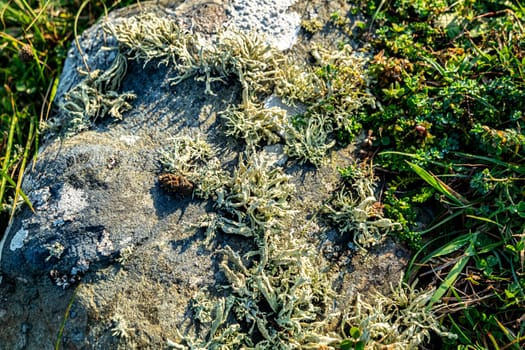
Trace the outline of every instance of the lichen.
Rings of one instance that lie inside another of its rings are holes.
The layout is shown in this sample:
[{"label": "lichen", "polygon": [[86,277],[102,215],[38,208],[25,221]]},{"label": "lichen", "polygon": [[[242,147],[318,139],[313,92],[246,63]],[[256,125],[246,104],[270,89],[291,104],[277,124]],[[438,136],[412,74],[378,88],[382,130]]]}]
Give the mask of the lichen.
[{"label": "lichen", "polygon": [[291,105],[295,104],[299,102],[310,106],[316,99],[321,97],[323,93],[322,88],[322,80],[311,67],[292,62],[287,62],[287,65],[278,71],[278,77],[275,88],[275,94],[282,97],[285,102]]},{"label": "lichen", "polygon": [[[173,347],[183,349],[210,349],[252,347],[263,349],[285,349],[298,348],[311,344],[325,344],[329,338],[322,335],[329,319],[326,310],[334,295],[327,277],[319,268],[320,262],[312,245],[307,243],[301,232],[294,232],[291,228],[292,211],[288,202],[295,189],[289,182],[289,176],[284,174],[281,168],[270,164],[264,155],[249,149],[239,156],[238,164],[231,173],[223,172],[221,185],[212,196],[216,213],[214,221],[210,226],[213,236],[218,232],[246,237],[253,242],[255,248],[242,256],[227,245],[216,252],[224,256],[219,266],[229,282],[205,293],[200,293],[193,299],[192,306],[196,320],[204,324],[211,324],[209,331],[204,337],[197,337],[179,334],[179,338],[170,340]],[[210,171],[208,159],[213,154],[198,136],[173,138],[172,153],[164,153],[163,163],[166,169],[183,172],[187,176],[191,176],[197,187]],[[217,291],[227,292],[227,296],[216,297]]]},{"label": "lichen", "polygon": [[[335,51],[316,46],[311,54],[317,61],[315,68],[304,67],[267,44],[262,37],[227,29],[207,42],[196,34],[185,33],[170,19],[151,14],[141,14],[107,28],[117,39],[123,53],[146,64],[153,62],[167,66],[172,84],[176,85],[189,78],[205,82],[205,93],[213,94],[212,85],[217,82],[227,83],[235,79],[241,89],[241,100],[221,113],[226,134],[242,140],[246,144],[233,171],[227,170],[216,155],[217,151],[199,134],[183,134],[170,139],[170,145],[159,152],[163,171],[184,177],[194,185],[194,196],[212,201],[214,211],[204,224],[208,227],[206,243],[210,246],[218,234],[238,235],[251,249],[243,254],[225,243],[214,251],[222,257],[219,266],[226,279],[225,283],[204,289],[192,299],[193,320],[204,325],[205,334],[176,331],[177,338],[169,340],[167,346],[178,349],[300,349],[337,348],[344,334],[330,334],[329,325],[341,317],[330,312],[335,295],[316,248],[308,241],[307,230],[294,222],[290,199],[294,193],[294,187],[282,168],[271,163],[258,148],[263,145],[282,142],[287,153],[303,162],[307,161],[319,166],[335,143],[335,134],[343,132],[353,134],[359,126],[356,116],[364,106],[374,106],[375,101],[367,89],[368,82],[363,72],[367,59],[352,52],[348,46]],[[387,233],[399,225],[385,218],[376,206],[375,179],[367,173],[355,170],[351,184],[344,187],[325,208],[328,217],[343,234],[351,232],[355,243],[363,248],[378,243]],[[283,109],[264,106],[263,99],[273,93],[289,104],[304,103],[305,111],[299,115],[291,115]],[[363,317],[367,306],[345,315],[347,322],[373,327],[373,322]],[[418,334],[426,335],[427,330],[439,331],[436,325],[429,321]],[[409,301],[421,306],[422,301],[416,298]],[[380,343],[379,339],[368,337],[375,342]]]},{"label": "lichen", "polygon": [[314,34],[322,30],[322,29],[324,25],[322,21],[317,18],[311,18],[313,19],[306,20],[302,20],[301,23],[301,28],[305,30],[307,32],[311,34]]},{"label": "lichen", "polygon": [[197,320],[205,324],[211,324],[210,330],[204,339],[180,335],[173,343],[186,345],[190,349],[215,349],[224,348],[233,349],[245,347],[261,349],[275,349],[314,348],[336,342],[338,338],[326,334],[326,328],[333,316],[326,314],[327,307],[334,296],[326,276],[320,272],[317,259],[312,246],[299,240],[291,233],[286,236],[276,235],[269,237],[266,259],[249,259],[251,266],[247,266],[243,261],[248,257],[259,255],[260,251],[247,253],[244,258],[227,246],[219,252],[224,256],[220,265],[230,284],[220,286],[220,290],[230,292],[228,297],[212,297],[214,293],[198,295],[193,301],[193,308]]},{"label": "lichen", "polygon": [[237,77],[244,89],[248,89],[253,93],[270,92],[275,78],[275,73],[280,64],[284,61],[283,54],[263,41],[260,36],[230,30],[222,32],[211,42],[207,42],[196,34],[184,33],[172,19],[158,17],[150,12],[126,19],[114,25],[109,26],[108,30],[116,37],[125,53],[131,58],[142,61],[146,64],[153,60],[165,65],[172,69],[174,76],[170,80],[175,85],[191,77],[206,83],[206,93],[214,94],[211,88],[211,83],[218,81],[225,82],[232,76]]},{"label": "lichen", "polygon": [[298,121],[295,126],[291,125],[286,128],[286,140],[285,151],[289,156],[296,157],[300,163],[309,162],[317,166],[321,166],[325,160],[326,154],[337,142],[331,138],[331,126],[324,114],[315,114],[304,120]]},{"label": "lichen", "polygon": [[324,211],[329,218],[342,234],[349,234],[353,236],[353,242],[359,247],[363,249],[378,244],[383,241],[386,235],[393,230],[401,229],[401,225],[389,219],[384,217],[381,204],[375,195],[376,181],[373,175],[372,169],[364,163],[359,166],[352,166],[346,169],[346,183],[342,187],[335,195],[331,202],[324,205]]},{"label": "lichen", "polygon": [[415,289],[415,283],[410,286],[401,282],[395,287],[391,286],[391,295],[385,295],[376,291],[372,296],[365,296],[357,292],[354,306],[345,316],[343,327],[357,327],[362,331],[359,340],[366,344],[366,347],[372,349],[386,347],[397,350],[416,349],[421,345],[430,341],[432,334],[437,334],[443,339],[456,339],[457,335],[444,331],[435,312],[441,306],[437,305],[429,308],[429,301],[434,293],[434,289],[420,290]]},{"label": "lichen", "polygon": [[112,65],[106,71],[96,70],[89,72],[80,71],[85,77],[82,81],[69,91],[64,97],[64,101],[59,104],[60,113],[60,117],[55,121],[48,123],[47,128],[52,131],[57,131],[61,129],[67,137],[89,129],[96,120],[110,116],[117,119],[121,119],[123,112],[132,108],[128,101],[133,99],[137,96],[130,92],[122,93],[118,92],[121,83],[126,73],[127,67],[127,59],[121,53],[117,53]]},{"label": "lichen", "polygon": [[45,247],[48,251],[49,255],[48,256],[45,260],[47,262],[51,259],[53,258],[60,259],[65,249],[65,247],[59,242],[57,241],[52,244],[48,245],[45,245]]},{"label": "lichen", "polygon": [[226,172],[221,169],[221,164],[216,155],[216,150],[207,142],[206,142],[201,134],[197,133],[192,135],[188,134],[182,134],[167,140],[169,144],[166,148],[160,151],[160,161],[163,166],[164,172],[171,173],[185,177],[195,185],[194,196],[205,199],[217,195],[217,191],[221,188],[226,180]]},{"label": "lichen", "polygon": [[279,229],[279,223],[291,213],[288,201],[294,190],[293,185],[289,184],[289,176],[284,174],[281,168],[268,166],[265,158],[252,155],[241,154],[237,167],[228,181],[224,183],[224,187],[216,201],[215,207],[226,214],[222,216],[218,224],[223,232],[253,236],[262,240],[264,232],[270,229]]},{"label": "lichen", "polygon": [[125,339],[130,337],[130,335],[133,331],[133,329],[129,327],[127,320],[120,314],[115,314],[112,319],[113,326],[112,326],[111,330],[111,334],[115,337],[121,338]]},{"label": "lichen", "polygon": [[225,123],[225,133],[229,136],[244,140],[247,145],[252,146],[260,145],[264,142],[266,144],[274,144],[283,140],[284,128],[288,121],[288,117],[286,111],[278,107],[274,107],[266,108],[256,103],[250,102],[234,106],[229,106],[221,115]]},{"label": "lichen", "polygon": [[[116,37],[123,52],[132,59],[148,63],[154,61],[169,68],[172,84],[176,85],[189,78],[205,82],[205,93],[214,94],[212,87],[213,82],[227,83],[235,79],[242,89],[241,102],[236,106],[231,106],[222,113],[226,134],[243,140],[249,145],[259,145],[264,142],[268,144],[282,142],[286,144],[285,150],[302,162],[307,161],[320,166],[326,154],[335,144],[334,137],[339,132],[355,133],[359,125],[355,117],[364,106],[375,105],[373,97],[367,90],[368,82],[363,72],[367,59],[355,53],[347,46],[335,51],[316,46],[311,53],[317,60],[316,68],[296,63],[293,55],[287,56],[267,43],[263,37],[233,29],[227,29],[208,41],[198,35],[183,32],[172,20],[152,14],[142,14],[108,26],[108,30]],[[288,104],[304,103],[308,109],[298,118],[277,107],[265,108],[262,99],[273,93],[279,95]]]}]

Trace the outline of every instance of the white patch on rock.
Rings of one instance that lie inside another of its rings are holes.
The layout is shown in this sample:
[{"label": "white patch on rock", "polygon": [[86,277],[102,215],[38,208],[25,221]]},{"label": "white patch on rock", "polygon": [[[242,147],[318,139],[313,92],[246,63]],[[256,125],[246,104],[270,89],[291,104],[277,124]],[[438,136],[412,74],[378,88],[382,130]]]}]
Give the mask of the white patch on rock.
[{"label": "white patch on rock", "polygon": [[24,246],[24,242],[28,235],[28,231],[23,228],[21,228],[13,237],[10,243],[10,251],[14,251],[23,247]]},{"label": "white patch on rock", "polygon": [[277,166],[281,167],[285,165],[285,164],[288,159],[288,157],[284,151],[284,146],[281,144],[274,144],[272,145],[268,145],[264,147],[259,156],[263,158],[265,162],[269,167],[273,167]]},{"label": "white patch on rock", "polygon": [[300,29],[301,16],[295,12],[287,12],[288,9],[296,0],[283,0],[279,1],[271,0],[254,0],[250,1],[242,0],[232,0],[228,9],[232,19],[227,23],[227,27],[233,26],[246,31],[254,31],[266,35],[271,45],[281,50],[289,49],[296,42]]},{"label": "white patch on rock", "polygon": [[81,189],[77,189],[67,183],[65,183],[62,188],[57,206],[58,212],[63,213],[63,220],[72,220],[76,214],[88,206],[88,203],[85,196],[85,192]]},{"label": "white patch on rock", "polygon": [[131,135],[121,135],[119,139],[119,140],[123,142],[128,146],[133,146],[140,138],[139,136]]},{"label": "white patch on rock", "polygon": [[43,208],[46,206],[51,196],[50,188],[48,187],[44,187],[39,189],[35,190],[30,193],[30,198],[34,208],[36,210]]},{"label": "white patch on rock", "polygon": [[108,256],[112,254],[114,252],[114,248],[113,243],[110,239],[109,237],[109,233],[105,230],[103,230],[102,235],[102,236],[99,242],[97,242],[97,252],[104,256]]}]

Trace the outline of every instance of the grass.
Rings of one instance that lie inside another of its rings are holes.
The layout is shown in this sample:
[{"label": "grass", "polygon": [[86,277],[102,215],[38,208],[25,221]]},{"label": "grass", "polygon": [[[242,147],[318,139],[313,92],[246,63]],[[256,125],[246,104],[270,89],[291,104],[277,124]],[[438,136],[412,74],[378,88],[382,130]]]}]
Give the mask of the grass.
[{"label": "grass", "polygon": [[[436,340],[436,347],[466,349],[521,349],[525,344],[525,166],[525,22],[525,6],[518,0],[431,0],[355,0],[350,14],[334,14],[331,20],[335,28],[351,26],[350,16],[359,12],[367,18],[366,23],[345,32],[353,33],[352,43],[369,44],[372,58],[367,66],[370,93],[376,101],[374,109],[365,104],[344,120],[337,138],[339,144],[351,142],[359,129],[368,130],[366,161],[374,164],[375,174],[384,180],[385,188],[379,201],[386,217],[403,225],[402,233],[392,233],[413,248],[414,257],[405,275],[410,285],[415,281],[436,288],[426,307],[435,309],[438,302],[446,302],[437,311],[443,326],[459,336],[456,341]],[[58,0],[36,1],[13,0],[0,4],[0,77],[3,81],[0,85],[0,232],[4,229],[17,204],[15,198],[29,202],[20,188],[24,170],[38,151],[40,123],[48,117],[68,45],[75,39],[73,33],[79,33],[105,12],[131,2],[87,0],[83,2]],[[343,62],[332,62],[319,69],[318,78],[330,82],[330,98],[317,103],[311,113],[341,115],[340,108],[348,89]],[[358,339],[364,330],[353,329],[351,337],[340,345],[341,349],[357,348]]]},{"label": "grass", "polygon": [[126,5],[132,1],[96,1],[58,0],[38,1],[13,0],[0,3],[0,78],[0,164],[1,168],[0,185],[0,231],[4,230],[14,211],[19,198],[29,204],[28,200],[21,190],[22,176],[31,159],[37,155],[39,143],[39,126],[50,114],[55,90],[59,81],[59,76],[66,56],[67,50],[74,38],[74,34],[81,31],[110,9]]}]

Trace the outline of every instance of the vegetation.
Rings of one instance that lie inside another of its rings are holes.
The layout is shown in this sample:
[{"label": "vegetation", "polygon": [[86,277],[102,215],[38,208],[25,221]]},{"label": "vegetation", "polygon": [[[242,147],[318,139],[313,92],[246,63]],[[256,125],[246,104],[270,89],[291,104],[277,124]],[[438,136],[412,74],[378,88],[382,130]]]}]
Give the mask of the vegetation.
[{"label": "vegetation", "polygon": [[[374,231],[361,230],[354,242],[365,247],[369,239],[389,233],[408,243],[414,251],[414,258],[406,274],[407,281],[378,307],[396,309],[385,324],[374,319],[377,306],[363,303],[358,315],[349,315],[342,333],[349,336],[336,347],[350,349],[379,343],[386,333],[400,334],[409,328],[413,310],[427,309],[440,317],[426,319],[415,332],[427,342],[431,331],[442,335],[438,347],[470,349],[519,349],[525,345],[525,133],[525,6],[519,0],[354,0],[349,14],[332,14],[331,25],[352,36],[352,42],[342,43],[336,55],[318,47],[312,53],[317,62],[311,72],[290,64],[286,70],[254,71],[252,57],[246,57],[245,65],[237,65],[236,49],[246,42],[224,37],[220,44],[231,55],[223,57],[223,51],[208,52],[214,60],[221,55],[221,61],[180,60],[187,47],[200,51],[198,44],[178,31],[171,32],[185,48],[160,58],[166,64],[174,64],[179,73],[173,84],[192,76],[206,81],[207,93],[213,93],[210,83],[232,75],[245,77],[243,103],[224,112],[225,125],[231,124],[230,135],[258,142],[276,143],[281,137],[294,141],[286,146],[288,154],[318,165],[330,148],[353,141],[362,129],[368,132],[361,151],[363,164],[340,170],[346,185],[327,209],[329,217],[343,230],[353,230],[368,218],[356,219],[361,213],[375,211],[375,220],[370,221]],[[94,21],[107,8],[123,5],[117,1],[107,5],[96,0],[83,2],[52,0],[46,2],[15,0],[0,4],[0,18],[4,29],[0,34],[1,79],[0,94],[0,162],[2,166],[0,192],[2,223],[12,214],[19,194],[23,170],[37,149],[39,124],[49,114],[59,74],[72,34]],[[237,203],[239,196],[243,179],[262,171],[258,164],[242,159],[223,197],[227,201],[216,208],[227,215],[216,223],[225,231],[250,232],[267,214],[260,208],[244,212],[232,208],[252,208],[248,203]],[[262,288],[262,272],[275,283],[282,278],[263,269],[250,271],[233,251],[226,251],[223,265],[235,293],[267,300],[274,312],[292,307]],[[290,101],[308,104],[307,112],[294,118],[282,131],[275,121],[284,117],[280,110],[263,109],[255,94],[273,90]],[[175,169],[198,185],[197,189],[204,198],[221,188],[216,182],[199,182],[196,167],[183,168],[166,152],[163,163],[167,171]],[[252,304],[241,317],[257,329],[269,344],[291,338],[281,329],[268,328],[269,320],[252,317],[257,311]],[[361,194],[352,186],[363,178],[360,174],[381,178],[385,189],[378,194],[374,187]],[[129,50],[126,54],[146,62],[159,55],[135,49],[135,37],[119,38]],[[265,57],[270,67],[286,66],[283,57],[258,50],[262,46],[255,44],[249,54]],[[276,265],[279,258],[277,245],[264,246],[257,235],[258,253]],[[223,298],[214,314],[226,315],[230,309],[240,310],[245,306]],[[370,60],[351,56],[349,46],[369,47]],[[302,24],[311,35],[327,26],[312,22]],[[416,280],[432,287],[433,292],[419,294],[414,287]],[[351,17],[359,13],[368,20],[351,28]],[[212,305],[200,311],[199,319],[208,320]],[[218,317],[210,338],[230,334],[214,333],[223,322]],[[179,139],[180,149],[197,147]],[[287,276],[310,272],[287,270]],[[385,328],[370,332],[376,322]],[[202,158],[214,159],[211,149]],[[241,218],[242,227],[230,218]],[[234,129],[241,122],[251,126]],[[291,278],[281,283],[293,286]],[[234,339],[240,344],[251,339]],[[219,183],[226,175],[216,175]]]},{"label": "vegetation", "polygon": [[522,319],[525,308],[524,248],[525,242],[525,199],[523,190],[525,177],[525,118],[523,114],[525,101],[525,34],[524,30],[525,8],[521,1],[415,1],[396,0],[392,1],[362,1],[355,5],[372,19],[357,39],[372,43],[374,57],[369,67],[373,82],[372,91],[382,108],[362,114],[362,125],[370,134],[373,144],[376,173],[385,180],[384,208],[386,216],[403,224],[404,230],[400,236],[417,252],[406,276],[411,280],[417,278],[437,288],[430,301],[430,305],[441,299],[449,304],[439,311],[447,328],[460,336],[454,347],[520,349],[525,343],[525,324]]}]

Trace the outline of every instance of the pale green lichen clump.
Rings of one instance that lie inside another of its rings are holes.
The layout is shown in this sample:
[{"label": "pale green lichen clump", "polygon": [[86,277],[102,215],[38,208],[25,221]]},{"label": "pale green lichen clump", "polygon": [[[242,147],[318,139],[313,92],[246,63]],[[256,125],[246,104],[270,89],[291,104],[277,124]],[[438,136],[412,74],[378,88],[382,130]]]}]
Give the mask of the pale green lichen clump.
[{"label": "pale green lichen clump", "polygon": [[207,197],[213,198],[216,217],[209,225],[210,236],[214,236],[216,230],[228,234],[238,235],[252,239],[255,248],[242,256],[228,246],[218,251],[224,256],[220,266],[229,283],[216,288],[231,293],[225,297],[213,297],[213,292],[200,294],[192,301],[195,318],[204,324],[211,324],[209,332],[203,339],[179,334],[179,339],[171,340],[172,347],[183,349],[201,349],[255,347],[262,349],[289,349],[320,345],[336,339],[323,336],[329,318],[326,313],[327,307],[334,296],[327,278],[319,269],[320,262],[315,253],[315,248],[305,241],[301,234],[292,232],[290,222],[292,213],[288,201],[295,190],[280,167],[270,164],[264,154],[246,152],[240,155],[238,164],[231,174],[218,169],[208,161],[213,155],[212,148],[197,135],[187,136],[173,138],[174,144],[169,151],[164,151],[162,161],[166,170],[187,176],[198,186],[207,181],[210,173],[221,173],[222,186],[215,189],[213,194],[201,192]]},{"label": "pale green lichen clump", "polygon": [[[242,255],[227,245],[216,251],[223,256],[220,267],[228,283],[199,293],[191,303],[195,320],[210,326],[204,335],[177,332],[177,339],[168,340],[168,347],[179,349],[336,349],[344,335],[329,333],[330,325],[341,316],[330,312],[335,295],[316,249],[307,239],[307,228],[294,226],[293,211],[289,202],[295,191],[283,169],[270,162],[259,146],[282,142],[287,153],[299,160],[321,165],[330,149],[335,145],[335,134],[339,132],[354,133],[359,126],[355,117],[364,105],[374,105],[374,99],[366,90],[367,80],[363,73],[366,59],[353,54],[348,46],[336,52],[317,47],[312,54],[319,61],[316,68],[297,65],[257,36],[234,31],[226,31],[207,42],[195,34],[185,33],[170,19],[151,14],[142,14],[119,22],[107,28],[118,39],[123,53],[146,64],[154,62],[168,66],[174,86],[191,77],[205,83],[205,93],[213,94],[212,85],[235,78],[240,85],[242,93],[241,102],[221,112],[226,134],[245,141],[246,150],[240,154],[234,171],[225,170],[214,150],[201,135],[180,135],[171,139],[171,145],[161,152],[161,162],[165,171],[185,178],[193,184],[195,196],[213,201],[215,213],[207,225],[207,243],[212,245],[217,232],[241,236],[254,248]],[[326,207],[331,219],[343,233],[353,231],[355,243],[363,247],[379,242],[390,229],[398,226],[372,210],[376,201],[373,181],[362,174],[353,179],[355,183],[351,190],[344,190]],[[289,104],[303,104],[303,113],[293,116],[281,108],[264,106],[264,99],[274,92]],[[346,319],[363,327],[372,327],[375,323],[362,321],[363,308],[348,312]],[[394,328],[397,322],[405,326],[404,319],[391,316],[397,309],[384,308],[384,322]],[[424,329],[440,330],[432,324]],[[379,342],[373,335],[366,340]],[[420,314],[427,312],[421,307]]]},{"label": "pale green lichen clump", "polygon": [[216,150],[198,133],[193,134],[182,134],[167,140],[170,144],[166,149],[160,151],[160,161],[163,166],[165,172],[172,173],[183,177],[195,184],[194,195],[206,199],[215,195],[218,190],[222,188],[223,184],[227,178],[226,172],[222,170],[220,162],[216,155]]},{"label": "pale green lichen clump", "polygon": [[53,131],[62,128],[66,136],[70,136],[90,128],[95,120],[110,116],[117,119],[121,119],[123,112],[132,108],[128,101],[137,97],[132,93],[119,93],[118,91],[127,69],[127,59],[118,52],[112,64],[106,71],[96,70],[89,72],[80,72],[86,77],[65,95],[64,102],[59,105],[61,115],[60,119],[47,125],[48,129]]},{"label": "pale green lichen clump", "polygon": [[[436,314],[437,304],[431,310],[428,306],[435,289],[421,290],[415,289],[414,285],[408,285],[400,282],[398,286],[391,288],[392,294],[387,296],[381,293],[376,292],[371,296],[364,296],[358,293],[355,299],[354,307],[346,316],[343,325],[353,327],[357,327],[362,330],[359,340],[366,344],[366,348],[374,349],[386,347],[396,350],[418,349],[420,345],[430,342],[432,332],[443,338],[456,339],[457,335],[444,331]],[[373,301],[368,303],[365,298]]]},{"label": "pale green lichen clump", "polygon": [[225,131],[226,135],[235,137],[243,140],[248,146],[256,146],[264,143],[269,144],[274,144],[284,140],[284,128],[288,122],[286,111],[277,107],[266,108],[247,99],[246,103],[235,106],[228,107],[222,114],[226,126]]},{"label": "pale green lichen clump", "polygon": [[[329,307],[335,295],[325,274],[321,272],[320,262],[315,249],[300,232],[294,232],[290,225],[291,211],[288,201],[294,190],[281,168],[270,165],[262,154],[245,153],[232,173],[221,171],[222,187],[216,187],[213,197],[217,216],[210,226],[210,230],[252,238],[256,248],[241,256],[228,245],[217,252],[224,256],[220,266],[229,283],[215,288],[229,295],[217,298],[212,291],[201,291],[193,300],[192,304],[195,320],[210,326],[208,333],[201,338],[182,334],[177,330],[178,338],[169,340],[168,345],[176,349],[317,349],[323,345],[327,349],[336,349],[344,334],[329,333],[328,324],[342,316],[328,313]],[[431,332],[444,337],[455,337],[443,331],[433,311],[425,309],[434,291],[419,291],[400,283],[390,297],[375,292],[372,303],[365,302],[361,294],[356,295],[355,306],[343,316],[343,324],[361,329],[360,340],[370,348],[387,345],[397,349],[415,348],[429,340]],[[175,137],[172,153],[166,152],[164,158],[165,169],[189,175],[197,185],[218,169],[213,165],[206,169],[206,160],[213,156],[212,148],[199,135]],[[334,220],[351,225],[349,229],[358,230],[360,237],[376,228],[384,228],[395,225],[388,220],[388,225],[376,223],[388,219],[371,220],[370,206],[362,204],[372,202],[375,183],[357,168],[352,172],[356,182],[350,198],[355,198],[356,203],[349,204],[342,209],[349,212],[335,215]],[[370,226],[366,231],[361,225]],[[357,238],[357,243],[365,244]]]},{"label": "pale green lichen clump", "polygon": [[346,170],[347,173],[351,171],[351,175],[347,175],[346,183],[342,187],[335,195],[331,202],[325,205],[324,211],[330,219],[342,234],[349,234],[353,236],[353,241],[359,248],[367,248],[371,246],[376,245],[383,241],[387,234],[393,230],[400,230],[402,225],[384,217],[381,205],[375,195],[376,189],[376,181],[373,175],[372,169],[364,164],[360,166],[354,166]]},{"label": "pale green lichen clump", "polygon": [[217,36],[212,42],[208,43],[195,34],[183,33],[173,20],[159,17],[153,14],[143,14],[122,21],[108,28],[118,40],[124,51],[130,57],[147,63],[154,60],[171,68],[175,76],[172,79],[173,85],[191,77],[206,83],[206,92],[212,94],[211,83],[217,81],[224,82],[232,76],[236,76],[244,88],[253,93],[271,92],[270,88],[273,84],[279,66],[283,64],[284,58],[283,54],[262,41],[260,37],[254,34],[226,31]]},{"label": "pale green lichen clump", "polygon": [[[120,22],[107,28],[118,40],[122,51],[131,58],[147,64],[154,61],[169,68],[173,85],[189,78],[205,82],[205,92],[213,95],[212,84],[216,82],[228,82],[234,77],[242,87],[242,102],[237,106],[232,106],[222,113],[227,134],[243,139],[247,144],[254,145],[283,141],[286,145],[285,150],[290,155],[317,165],[322,163],[327,152],[335,145],[334,136],[339,131],[354,133],[357,126],[355,116],[358,110],[366,105],[374,105],[374,99],[368,91],[364,71],[366,59],[353,53],[348,46],[334,52],[317,46],[313,52],[318,61],[318,66],[315,70],[308,66],[294,64],[294,60],[263,41],[260,36],[227,29],[208,42],[195,34],[185,33],[170,19],[151,14],[143,14]],[[306,111],[299,116],[291,116],[278,107],[265,108],[262,99],[273,93],[280,96],[286,103],[305,103]]]}]

